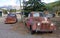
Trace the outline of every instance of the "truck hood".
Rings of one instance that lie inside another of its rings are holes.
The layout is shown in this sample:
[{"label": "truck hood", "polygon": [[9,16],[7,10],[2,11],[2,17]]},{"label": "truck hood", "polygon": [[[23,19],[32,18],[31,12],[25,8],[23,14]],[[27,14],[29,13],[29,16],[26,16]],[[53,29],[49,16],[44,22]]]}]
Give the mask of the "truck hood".
[{"label": "truck hood", "polygon": [[31,17],[30,20],[32,21],[36,21],[40,22],[45,21],[51,22],[50,19],[49,19],[45,17]]}]

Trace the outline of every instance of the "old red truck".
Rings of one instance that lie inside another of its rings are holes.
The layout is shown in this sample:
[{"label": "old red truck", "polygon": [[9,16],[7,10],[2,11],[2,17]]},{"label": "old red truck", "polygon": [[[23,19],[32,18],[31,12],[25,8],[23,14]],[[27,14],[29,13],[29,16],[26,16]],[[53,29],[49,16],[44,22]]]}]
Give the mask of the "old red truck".
[{"label": "old red truck", "polygon": [[56,26],[51,20],[46,17],[43,17],[45,16],[41,13],[31,13],[31,16],[29,13],[29,17],[25,20],[25,23],[28,28],[29,30],[30,28],[31,34],[35,34],[34,33],[39,31],[40,32],[48,32],[52,33],[55,29],[56,31]]}]

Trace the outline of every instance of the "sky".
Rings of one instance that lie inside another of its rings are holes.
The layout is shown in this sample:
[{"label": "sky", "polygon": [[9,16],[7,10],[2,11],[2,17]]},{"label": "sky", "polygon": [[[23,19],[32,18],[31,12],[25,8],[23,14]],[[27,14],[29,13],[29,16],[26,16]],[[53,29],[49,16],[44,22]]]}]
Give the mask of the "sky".
[{"label": "sky", "polygon": [[[19,0],[0,0],[0,6],[6,6],[4,5],[9,6],[7,5],[17,6],[15,5],[19,6]],[[56,1],[58,0],[42,0],[42,2],[49,3]],[[28,1],[29,0],[27,0],[27,1]],[[21,2],[22,2],[22,1],[21,0]]]},{"label": "sky", "polygon": [[42,2],[49,3],[57,1],[58,0],[42,0]]}]

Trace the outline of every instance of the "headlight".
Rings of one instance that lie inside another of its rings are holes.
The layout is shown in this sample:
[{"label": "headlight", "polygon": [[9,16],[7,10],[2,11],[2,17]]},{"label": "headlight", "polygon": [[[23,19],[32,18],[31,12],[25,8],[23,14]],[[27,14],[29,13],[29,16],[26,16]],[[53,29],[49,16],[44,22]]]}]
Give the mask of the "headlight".
[{"label": "headlight", "polygon": [[42,25],[39,23],[41,22],[37,23],[38,26]]},{"label": "headlight", "polygon": [[54,26],[53,22],[52,24],[51,22],[51,26]]}]

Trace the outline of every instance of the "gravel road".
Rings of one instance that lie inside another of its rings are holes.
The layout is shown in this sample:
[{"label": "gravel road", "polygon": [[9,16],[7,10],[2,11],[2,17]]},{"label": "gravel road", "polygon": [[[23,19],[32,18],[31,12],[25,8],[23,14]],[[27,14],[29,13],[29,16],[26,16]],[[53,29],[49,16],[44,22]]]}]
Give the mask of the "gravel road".
[{"label": "gravel road", "polygon": [[[16,32],[22,35],[23,35],[28,38],[29,37],[30,38],[34,37],[32,38],[60,38],[60,25],[59,21],[57,21],[59,18],[56,19],[54,17],[54,19],[51,20],[55,21],[53,20],[55,19],[56,22],[56,24],[57,30],[55,31],[51,34],[50,33],[38,34],[31,35],[30,32],[26,27],[25,25],[24,27],[24,24],[20,22],[18,22],[17,25],[16,23],[14,27],[17,28],[15,30],[15,32]],[[15,27],[15,26],[16,26],[17,27]]]},{"label": "gravel road", "polygon": [[[60,28],[59,28],[60,26],[58,26],[57,25],[57,29],[57,30],[53,32],[55,33],[49,34],[50,33],[41,34],[37,34],[31,35],[27,28],[21,23],[20,22],[15,24],[4,24],[4,21],[5,17],[0,17],[0,38],[60,38]],[[18,29],[14,30],[11,29],[16,26],[19,26]],[[13,25],[13,26],[12,27],[12,25]]]},{"label": "gravel road", "polygon": [[0,38],[23,38],[23,36],[11,30],[12,26],[10,26],[14,24],[4,24],[4,21],[5,17],[0,17]]}]

